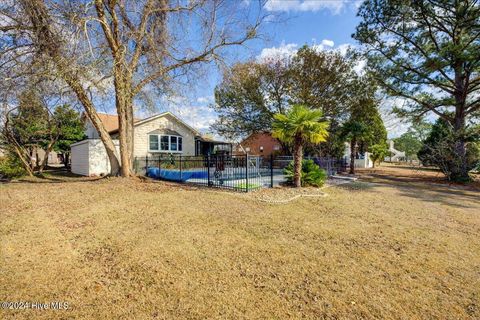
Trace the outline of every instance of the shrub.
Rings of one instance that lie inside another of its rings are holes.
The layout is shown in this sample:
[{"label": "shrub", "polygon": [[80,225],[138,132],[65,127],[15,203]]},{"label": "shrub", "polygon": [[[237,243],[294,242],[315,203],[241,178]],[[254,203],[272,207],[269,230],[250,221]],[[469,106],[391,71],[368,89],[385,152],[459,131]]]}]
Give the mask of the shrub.
[{"label": "shrub", "polygon": [[13,156],[5,156],[7,157],[0,158],[0,178],[5,178],[9,179],[21,177],[27,174],[26,170],[23,167],[19,159]]},{"label": "shrub", "polygon": [[[325,170],[321,169],[319,166],[315,164],[313,160],[302,160],[301,183],[302,186],[313,186],[320,187],[324,184],[327,177]],[[293,184],[294,170],[294,163],[293,161],[284,169],[284,173],[286,176],[288,184]]]},{"label": "shrub", "polygon": [[375,144],[370,147],[369,150],[371,152],[370,159],[371,157],[373,164],[373,168],[378,161],[379,165],[380,163],[386,156],[388,152],[389,152],[387,147],[386,144]]},{"label": "shrub", "polygon": [[468,129],[465,134],[465,145],[466,153],[463,159],[456,151],[455,145],[458,139],[452,129],[451,125],[440,117],[433,126],[428,138],[423,142],[423,146],[417,154],[419,159],[424,166],[436,166],[444,173],[448,180],[454,180],[458,182],[466,182],[470,180],[458,174],[463,166],[469,171],[476,168],[480,160],[480,146],[478,140],[478,127]]}]

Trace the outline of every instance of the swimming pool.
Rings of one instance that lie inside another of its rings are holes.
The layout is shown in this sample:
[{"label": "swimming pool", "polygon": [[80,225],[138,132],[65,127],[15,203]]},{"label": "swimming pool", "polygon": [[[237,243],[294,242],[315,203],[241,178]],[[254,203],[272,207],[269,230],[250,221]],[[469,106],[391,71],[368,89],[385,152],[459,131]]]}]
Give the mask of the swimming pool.
[{"label": "swimming pool", "polygon": [[181,171],[177,169],[160,169],[156,167],[148,167],[146,174],[148,177],[173,181],[180,181],[184,182],[190,179],[208,179],[208,172],[201,170],[183,170]]}]

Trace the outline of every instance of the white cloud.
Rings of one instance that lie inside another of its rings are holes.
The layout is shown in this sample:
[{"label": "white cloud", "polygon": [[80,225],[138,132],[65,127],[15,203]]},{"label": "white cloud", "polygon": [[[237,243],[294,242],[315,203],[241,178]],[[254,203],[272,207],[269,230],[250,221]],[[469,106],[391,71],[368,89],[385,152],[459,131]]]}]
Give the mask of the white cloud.
[{"label": "white cloud", "polygon": [[202,132],[206,132],[215,121],[217,118],[217,116],[213,110],[207,106],[191,105],[187,106],[177,107],[172,107],[170,111],[178,116],[188,124],[194,128]]},{"label": "white cloud", "polygon": [[249,6],[251,1],[249,0],[242,0],[241,2],[241,6],[246,7],[248,7]]},{"label": "white cloud", "polygon": [[357,62],[357,63],[353,68],[356,73],[361,75],[362,74],[365,72],[365,68],[367,64],[367,61],[365,60],[361,60]]},{"label": "white cloud", "polygon": [[339,14],[344,8],[349,1],[347,0],[282,0],[269,0],[265,3],[264,8],[268,11],[282,11],[287,12],[292,11],[303,12],[310,11],[314,12],[322,10],[330,10],[332,14]]},{"label": "white cloud", "polygon": [[[294,43],[288,43],[282,42],[279,47],[274,47],[266,48],[262,49],[261,53],[257,57],[257,61],[263,62],[273,60],[287,59],[292,57],[295,55],[299,48],[298,44]],[[323,51],[334,51],[338,52],[342,55],[346,55],[347,51],[351,49],[355,48],[355,46],[351,44],[342,44],[335,47],[334,41],[327,39],[323,39],[320,44],[313,44],[309,46],[318,52]],[[358,67],[358,71],[365,67],[365,62],[361,62]]]},{"label": "white cloud", "polygon": [[201,104],[206,104],[210,103],[214,101],[214,97],[212,96],[205,96],[203,97],[198,97],[196,101]]},{"label": "white cloud", "polygon": [[286,44],[283,41],[279,47],[263,48],[259,56],[257,56],[257,60],[263,62],[271,60],[280,60],[287,59],[291,57],[296,53],[298,49],[298,45],[294,43]]},{"label": "white cloud", "polygon": [[326,39],[322,40],[321,44],[325,46],[332,47],[334,47],[334,41]]},{"label": "white cloud", "polygon": [[353,5],[354,9],[359,9],[364,0],[357,0],[353,2]]}]

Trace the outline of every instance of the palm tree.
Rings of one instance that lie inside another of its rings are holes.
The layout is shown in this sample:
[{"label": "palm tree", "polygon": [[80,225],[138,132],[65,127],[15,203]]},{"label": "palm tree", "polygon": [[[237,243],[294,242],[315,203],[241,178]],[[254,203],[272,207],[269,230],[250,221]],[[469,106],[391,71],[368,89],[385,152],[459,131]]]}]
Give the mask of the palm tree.
[{"label": "palm tree", "polygon": [[350,174],[355,174],[355,161],[356,155],[357,143],[366,137],[370,132],[368,127],[364,123],[351,119],[343,125],[342,132],[342,136],[349,140],[350,140]]},{"label": "palm tree", "polygon": [[321,121],[323,115],[320,110],[313,110],[303,105],[292,105],[292,108],[285,114],[278,113],[274,115],[273,130],[273,137],[277,138],[281,141],[287,143],[293,143],[294,149],[294,183],[295,187],[301,187],[301,172],[303,156],[303,147],[305,143],[317,144],[326,141],[328,134],[327,128],[328,126],[328,121]]}]

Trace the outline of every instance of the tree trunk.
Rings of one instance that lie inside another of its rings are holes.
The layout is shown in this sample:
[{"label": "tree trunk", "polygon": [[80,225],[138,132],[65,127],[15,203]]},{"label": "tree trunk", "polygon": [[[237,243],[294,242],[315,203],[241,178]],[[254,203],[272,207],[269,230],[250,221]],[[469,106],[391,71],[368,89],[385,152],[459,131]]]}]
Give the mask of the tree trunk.
[{"label": "tree trunk", "polygon": [[65,168],[68,168],[69,166],[69,152],[65,152],[64,154],[63,161],[64,159],[64,164]]},{"label": "tree trunk", "polygon": [[454,67],[455,77],[455,90],[454,94],[455,100],[455,114],[453,126],[454,142],[453,150],[454,152],[453,162],[451,165],[450,179],[457,181],[466,181],[470,180],[468,172],[465,141],[465,113],[466,93],[465,80],[466,78],[463,63],[457,62]]},{"label": "tree trunk", "polygon": [[40,161],[38,151],[38,146],[36,146],[35,149],[35,162],[36,168],[40,167]]},{"label": "tree trunk", "polygon": [[35,174],[34,173],[31,167],[31,157],[28,162],[26,158],[25,160],[25,153],[23,152],[22,151],[21,147],[16,143],[13,144],[13,145],[15,152],[21,161],[25,169],[30,177],[31,177]]},{"label": "tree trunk", "polygon": [[454,144],[453,148],[455,156],[453,160],[455,163],[451,166],[452,170],[451,169],[450,179],[456,181],[466,181],[470,180],[468,172],[467,158],[466,154],[465,133],[465,119],[462,114],[458,115],[456,114],[454,126],[453,125],[454,133]]},{"label": "tree trunk", "polygon": [[294,146],[294,186],[298,188],[301,187],[302,162],[303,158],[303,143],[302,138],[299,134],[295,137]]},{"label": "tree trunk", "polygon": [[39,174],[42,174],[46,165],[47,165],[48,161],[48,157],[50,153],[51,149],[50,147],[47,147],[46,151],[45,149],[45,154],[41,164],[40,163],[39,170]]},{"label": "tree trunk", "polygon": [[52,150],[54,145],[58,138],[58,135],[57,137],[50,141],[45,151],[45,154],[42,162],[39,168],[39,173],[42,174],[45,167],[48,163],[48,157]]},{"label": "tree trunk", "polygon": [[352,138],[350,144],[350,174],[355,174],[355,155],[356,139],[354,138]]},{"label": "tree trunk", "polygon": [[130,174],[133,175],[133,165],[134,143],[134,121],[133,102],[131,98],[131,97],[127,100],[127,104],[126,106],[127,110],[126,114],[127,118],[127,141],[128,151],[129,163],[128,161],[129,166]]},{"label": "tree trunk", "polygon": [[110,163],[110,175],[117,175],[120,167],[116,154],[115,147],[111,138],[100,119],[92,102],[89,98],[75,69],[69,62],[69,60],[62,51],[60,45],[61,41],[51,29],[51,19],[43,0],[23,0],[22,5],[26,13],[32,24],[35,35],[39,52],[45,52],[50,57],[58,70],[59,75],[69,86],[82,104],[88,117],[99,134],[101,140],[105,147]]},{"label": "tree trunk", "polygon": [[11,132],[9,127],[10,119],[9,112],[7,112],[6,117],[6,119],[4,127],[4,134],[7,141],[13,148],[15,152],[21,161],[23,165],[29,176],[33,176],[33,171],[30,166],[31,162],[31,158],[29,159],[27,158],[28,154],[24,148],[22,148]]},{"label": "tree trunk", "polygon": [[114,80],[116,99],[116,107],[119,120],[119,138],[120,150],[121,166],[120,173],[122,177],[128,177],[132,175],[131,167],[132,167],[133,141],[133,104],[130,98],[130,94],[132,90],[130,78],[128,76],[128,69],[123,66],[123,55],[119,54],[116,58],[116,62],[114,68]]}]

